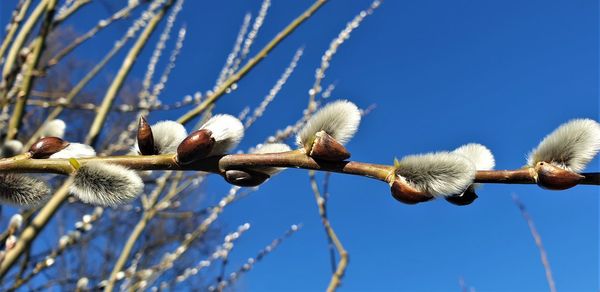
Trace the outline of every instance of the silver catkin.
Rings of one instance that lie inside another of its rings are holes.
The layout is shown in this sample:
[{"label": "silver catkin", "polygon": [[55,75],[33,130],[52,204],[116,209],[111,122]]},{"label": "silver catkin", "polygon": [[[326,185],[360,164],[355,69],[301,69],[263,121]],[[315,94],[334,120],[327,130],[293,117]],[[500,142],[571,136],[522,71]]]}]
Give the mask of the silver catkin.
[{"label": "silver catkin", "polygon": [[35,207],[46,201],[50,196],[50,187],[43,181],[34,177],[18,174],[2,174],[0,177],[0,203],[21,207]]}]

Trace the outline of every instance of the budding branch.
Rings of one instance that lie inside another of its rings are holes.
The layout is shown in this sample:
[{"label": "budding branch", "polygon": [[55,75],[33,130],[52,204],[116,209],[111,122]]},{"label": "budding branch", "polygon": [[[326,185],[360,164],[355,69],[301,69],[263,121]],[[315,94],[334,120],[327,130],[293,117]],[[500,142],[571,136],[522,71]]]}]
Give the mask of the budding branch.
[{"label": "budding branch", "polygon": [[[91,162],[101,162],[121,165],[136,170],[164,170],[187,171],[201,171],[223,175],[226,170],[242,170],[260,167],[271,167],[294,168],[341,173],[368,177],[390,183],[394,180],[394,166],[368,163],[355,161],[332,161],[316,160],[308,156],[301,149],[287,152],[264,154],[232,154],[205,158],[188,165],[182,165],[178,163],[174,154],[139,156],[115,156],[67,159],[32,159],[25,154],[5,159],[0,159],[0,173],[50,173],[68,175],[77,171],[77,164],[82,165]],[[536,174],[528,168],[512,170],[477,171],[474,183],[521,184],[536,184]],[[583,178],[577,183],[583,185],[600,185],[600,173],[582,173]]]}]

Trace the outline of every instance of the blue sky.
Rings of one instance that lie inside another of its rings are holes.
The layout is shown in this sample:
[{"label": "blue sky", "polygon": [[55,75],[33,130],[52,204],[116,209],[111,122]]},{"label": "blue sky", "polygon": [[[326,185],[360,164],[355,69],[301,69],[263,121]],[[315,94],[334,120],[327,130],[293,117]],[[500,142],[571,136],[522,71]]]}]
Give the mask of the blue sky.
[{"label": "blue sky", "polygon": [[[599,119],[598,78],[598,1],[424,1],[387,1],[352,34],[333,59],[323,84],[337,83],[331,99],[348,98],[361,107],[378,106],[363,121],[358,133],[348,146],[355,160],[391,164],[395,157],[424,152],[453,149],[465,143],[478,142],[488,146],[495,154],[498,169],[514,169],[524,165],[527,152],[558,125],[576,117]],[[545,191],[530,185],[486,185],[473,205],[459,208],[442,200],[410,207],[394,201],[386,184],[366,178],[331,175],[329,217],[351,258],[341,291],[457,291],[459,276],[479,291],[548,291],[540,256],[525,222],[510,197],[516,193],[526,205],[542,237],[559,291],[598,291],[599,268],[598,187],[583,186],[560,192]],[[294,223],[302,223],[304,227],[239,281],[237,288],[243,291],[319,291],[328,285],[330,270],[326,240],[305,170],[289,170],[274,178],[251,195],[228,208],[220,219],[226,231],[248,221],[252,226],[233,251],[229,268],[234,269]],[[264,115],[248,132],[240,148],[245,150],[301,116],[322,54],[336,35],[369,1],[332,0],[238,84],[239,89],[221,99],[214,112],[237,114],[246,106],[256,107],[286,67],[298,47],[305,47],[304,55],[293,75]],[[261,1],[226,0],[222,1],[187,1],[176,26],[187,24],[188,34],[181,56],[161,99],[166,104],[199,90],[211,88],[230,50],[245,12],[257,13]],[[308,6],[312,1],[274,1],[251,55]],[[123,24],[98,38],[94,46],[79,51],[80,56],[98,60],[127,26]],[[228,187],[215,176],[206,189],[210,203],[225,193]],[[88,18],[74,19],[75,31],[82,32],[96,22]],[[180,116],[181,111],[150,115],[152,121]],[[141,79],[146,68],[143,60],[133,70],[134,78]],[[586,171],[600,171],[596,158]],[[151,50],[149,46],[141,58],[146,61]],[[99,17],[109,13],[95,7]]]}]

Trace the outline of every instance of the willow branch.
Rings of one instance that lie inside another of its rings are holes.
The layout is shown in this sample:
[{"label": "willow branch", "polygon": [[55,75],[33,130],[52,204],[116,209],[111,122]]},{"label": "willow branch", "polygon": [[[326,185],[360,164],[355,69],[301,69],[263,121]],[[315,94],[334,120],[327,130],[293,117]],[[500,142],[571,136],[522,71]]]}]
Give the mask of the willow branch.
[{"label": "willow branch", "polygon": [[5,258],[0,264],[0,279],[2,279],[24,251],[29,244],[36,238],[39,233],[45,226],[61,205],[69,195],[69,188],[73,180],[72,176],[63,183],[63,184],[55,193],[39,212],[37,216],[33,220],[23,231],[19,239],[13,248],[7,252]]},{"label": "willow branch", "polygon": [[76,12],[82,7],[90,3],[92,1],[90,0],[80,0],[76,1],[69,7],[59,15],[53,20],[53,26],[56,26],[60,24],[67,19]]},{"label": "willow branch", "polygon": [[304,22],[308,19],[321,7],[326,3],[326,0],[317,0],[314,4],[305,11],[280,32],[264,47],[242,67],[239,71],[232,75],[216,88],[217,89],[195,108],[189,111],[179,118],[177,122],[184,124],[188,122],[203,112],[211,105],[219,99],[222,95],[226,93],[228,88],[237,82],[254,68],[259,63],[280,43]]},{"label": "willow branch", "polygon": [[[150,197],[150,200],[148,204],[148,209],[144,211],[144,213],[130,234],[114,266],[108,279],[105,291],[109,292],[113,290],[117,273],[121,271],[130,255],[134,245],[145,229],[149,221],[154,217],[157,212],[157,208],[156,208],[159,196],[163,189],[165,188],[167,180],[172,174],[172,172],[168,172],[163,175],[162,180],[160,180]],[[181,172],[179,173],[171,184],[171,187],[167,196],[178,193],[176,187],[182,178]]]},{"label": "willow branch", "polygon": [[10,44],[16,32],[19,27],[19,25],[25,16],[31,4],[32,0],[25,0],[22,4],[18,11],[18,12],[12,20],[5,36],[0,47],[0,60],[4,55]]},{"label": "willow branch", "polygon": [[[272,167],[295,168],[322,171],[326,171],[367,177],[386,182],[394,181],[394,166],[354,161],[342,161],[336,162],[316,160],[306,155],[300,149],[288,152],[264,154],[234,154],[209,157],[187,165],[178,165],[174,154],[153,155],[145,156],[116,156],[81,158],[76,159],[82,165],[91,162],[102,162],[122,165],[135,170],[165,170],[188,171],[200,171],[214,173],[223,175],[226,170],[237,169],[246,169],[260,167]],[[67,159],[22,159],[9,158],[0,160],[0,172],[33,173],[50,173],[66,175],[74,173],[75,169]],[[527,169],[484,171],[477,171],[474,183],[516,184],[536,184],[536,174],[531,169]],[[600,185],[600,173],[582,173],[583,179],[578,182],[579,185]]]},{"label": "willow branch", "polygon": [[34,28],[37,22],[42,15],[46,9],[49,0],[42,0],[29,16],[23,25],[12,44],[6,58],[4,66],[2,75],[5,80],[9,76],[12,71],[18,55],[29,35]]},{"label": "willow branch", "polygon": [[28,97],[32,88],[36,69],[44,49],[46,40],[54,14],[57,1],[55,0],[48,0],[46,7],[46,15],[38,36],[34,40],[32,44],[32,51],[31,55],[27,57],[27,63],[26,70],[23,75],[23,81],[22,86],[18,92],[16,102],[8,127],[6,141],[15,139],[21,125]]},{"label": "willow branch", "polygon": [[349,256],[343,245],[337,236],[328,218],[326,210],[326,199],[322,197],[320,192],[314,175],[314,171],[310,171],[309,174],[311,185],[319,211],[319,214],[326,233],[328,238],[329,244],[333,244],[340,255],[340,259],[336,268],[334,262],[333,267],[334,271],[327,289],[328,292],[335,291],[340,285],[349,261]]},{"label": "willow branch", "polygon": [[513,194],[513,200],[515,204],[520,210],[521,214],[527,223],[531,234],[534,239],[536,246],[538,249],[540,254],[540,258],[544,268],[550,292],[557,292],[556,287],[554,279],[551,271],[550,264],[548,258],[547,253],[543,245],[541,237],[534,224],[533,220],[527,211],[525,205],[521,202],[516,194]]},{"label": "willow branch", "polygon": [[87,144],[94,145],[108,115],[110,108],[115,100],[116,96],[133,66],[138,56],[157,26],[173,3],[172,1],[168,1],[149,21],[148,24],[126,56],[116,76],[107,91],[99,108],[98,113],[93,121],[89,132],[85,140]]},{"label": "willow branch", "polygon": [[49,60],[46,66],[48,67],[52,66],[56,64],[76,48],[83,43],[94,36],[103,29],[107,27],[115,21],[123,18],[130,14],[133,9],[139,6],[139,2],[137,2],[133,5],[129,5],[123,8],[115,13],[110,17],[106,19],[99,21],[97,25],[84,34],[78,37],[72,42],[60,51]]}]

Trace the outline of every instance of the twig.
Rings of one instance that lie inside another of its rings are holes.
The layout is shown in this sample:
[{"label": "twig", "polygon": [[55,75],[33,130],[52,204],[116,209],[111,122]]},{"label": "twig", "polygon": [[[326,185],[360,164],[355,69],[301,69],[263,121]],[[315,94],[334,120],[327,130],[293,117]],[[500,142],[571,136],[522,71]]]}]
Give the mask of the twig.
[{"label": "twig", "polygon": [[330,223],[330,222],[327,216],[326,207],[326,200],[321,195],[315,178],[314,171],[309,171],[309,176],[312,188],[319,211],[320,217],[328,238],[329,242],[333,244],[337,250],[341,260],[337,264],[337,268],[333,264],[334,271],[327,289],[328,292],[334,291],[341,285],[341,281],[345,273],[349,260],[349,255],[342,244]]},{"label": "twig", "polygon": [[78,37],[72,42],[60,51],[49,60],[47,65],[45,69],[56,64],[76,48],[83,43],[97,34],[98,32],[107,27],[115,21],[122,19],[129,15],[131,11],[139,6],[140,1],[129,2],[133,5],[128,5],[115,13],[109,18],[100,20],[97,25],[88,31],[84,34]]},{"label": "twig", "polygon": [[23,231],[14,248],[7,252],[5,258],[0,264],[0,279],[2,279],[24,251],[29,244],[38,236],[40,231],[43,229],[50,219],[69,195],[69,188],[74,178],[69,177],[55,193],[52,197],[44,206],[33,220]]},{"label": "twig", "polygon": [[541,237],[536,228],[532,219],[526,210],[525,205],[521,202],[515,193],[512,197],[514,202],[519,209],[523,217],[527,223],[530,230],[531,234],[535,241],[536,246],[540,252],[540,256],[545,272],[549,288],[551,292],[556,292],[555,282],[553,278],[550,266],[548,259],[547,254],[543,245]]},{"label": "twig", "polygon": [[305,21],[311,17],[316,11],[326,3],[326,0],[317,0],[314,4],[294,20],[285,28],[280,32],[258,53],[252,58],[236,73],[232,75],[225,81],[209,96],[199,105],[195,108],[189,111],[179,118],[178,122],[185,124],[200,114],[216,101],[234,84],[244,76],[267,56],[269,52],[273,49]]},{"label": "twig", "polygon": [[113,81],[107,90],[96,116],[85,140],[85,144],[94,145],[97,139],[103,125],[108,115],[110,107],[111,107],[118,93],[142,49],[145,45],[154,31],[158,24],[163,18],[168,9],[172,6],[173,2],[172,0],[168,0],[163,6],[148,22],[148,24],[142,32],[128,53],[123,62]]},{"label": "twig", "polygon": [[208,291],[222,290],[228,286],[232,285],[240,276],[246,272],[250,271],[256,263],[261,261],[266,256],[275,250],[284,240],[300,230],[302,226],[301,224],[293,224],[290,228],[285,234],[274,240],[268,245],[264,248],[259,251],[255,257],[251,257],[247,259],[246,263],[241,266],[238,270],[230,274],[227,279],[209,287]]},{"label": "twig", "polygon": [[20,2],[16,8],[10,23],[7,28],[5,36],[0,47],[0,63],[2,65],[3,57],[11,42],[21,22],[25,16],[31,4],[32,0],[25,0]]},{"label": "twig", "polygon": [[[139,19],[135,20],[132,26],[130,26],[124,36],[119,40],[115,44],[108,53],[104,56],[102,60],[93,67],[69,92],[64,98],[63,103],[69,104],[83,89],[108,63],[112,58],[114,56],[122,49],[129,39],[133,38],[139,30],[147,25],[147,23],[143,21],[144,15],[150,15],[155,8],[155,4],[153,2],[147,10],[143,12]],[[48,115],[45,120],[37,130],[33,133],[24,147],[29,148],[41,135],[43,128],[42,126],[59,116],[64,107],[59,103]]]},{"label": "twig", "polygon": [[[296,168],[340,173],[367,177],[390,183],[394,180],[394,166],[353,161],[344,161],[336,162],[316,160],[308,156],[301,150],[296,150],[287,152],[264,154],[233,154],[209,157],[187,165],[178,165],[173,154],[141,156],[114,156],[83,158],[76,159],[82,165],[91,162],[102,162],[122,165],[135,170],[190,170],[214,173],[222,175],[226,170],[262,167],[273,167]],[[0,160],[0,172],[11,173],[52,173],[65,175],[72,174],[75,170],[68,159],[28,159],[9,158]],[[537,175],[532,168],[513,170],[477,171],[474,183],[525,184],[535,184]],[[582,173],[583,178],[577,183],[581,185],[600,185],[600,173]]]},{"label": "twig", "polygon": [[294,71],[295,68],[303,53],[303,48],[299,48],[294,55],[288,66],[272,88],[269,93],[263,100],[259,106],[254,110],[253,115],[248,118],[245,122],[244,127],[247,128],[251,126],[258,118],[262,116],[266,108],[276,96],[282,88],[283,86]]},{"label": "twig", "polygon": [[48,0],[45,8],[46,14],[38,36],[33,41],[31,54],[27,57],[26,66],[21,87],[18,91],[16,101],[11,118],[9,122],[6,138],[6,141],[14,140],[20,128],[25,110],[27,100],[33,87],[34,73],[38,65],[43,50],[44,50],[46,39],[50,29],[51,22],[55,12],[56,0]]}]

